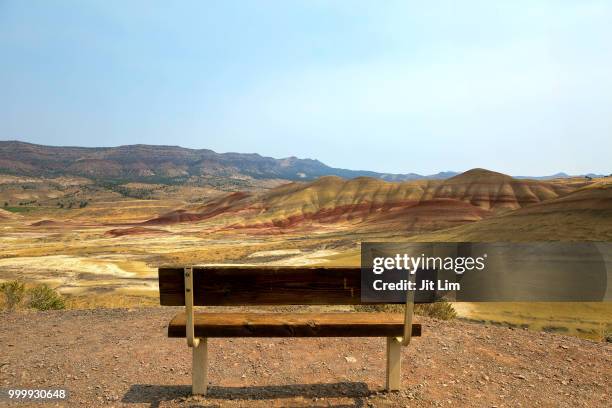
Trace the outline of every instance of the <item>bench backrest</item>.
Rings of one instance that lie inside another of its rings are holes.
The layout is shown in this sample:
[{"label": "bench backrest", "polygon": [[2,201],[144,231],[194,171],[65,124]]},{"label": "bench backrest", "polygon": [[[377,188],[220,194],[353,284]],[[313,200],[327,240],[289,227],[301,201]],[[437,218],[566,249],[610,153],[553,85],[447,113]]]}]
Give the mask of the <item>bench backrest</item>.
[{"label": "bench backrest", "polygon": [[[212,267],[193,267],[193,304],[199,306],[277,305],[352,305],[361,304],[361,269],[357,267],[283,267],[216,266]],[[185,292],[184,269],[179,267],[164,267],[159,269],[160,304],[166,306],[185,306]],[[431,299],[419,299],[421,303],[433,301]]]}]

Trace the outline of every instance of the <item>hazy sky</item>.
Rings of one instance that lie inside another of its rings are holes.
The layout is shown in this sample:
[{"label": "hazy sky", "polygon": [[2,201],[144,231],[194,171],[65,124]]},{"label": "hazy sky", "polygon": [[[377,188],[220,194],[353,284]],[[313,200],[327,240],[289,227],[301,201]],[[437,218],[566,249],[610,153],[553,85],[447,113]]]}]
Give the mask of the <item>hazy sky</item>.
[{"label": "hazy sky", "polygon": [[316,158],[335,167],[402,173],[411,172],[426,173],[484,167],[516,175],[541,175],[564,171],[569,173],[612,172],[612,1],[606,1],[355,1],[142,1],[64,1],[0,0],[0,140],[14,139],[50,145],[108,146],[137,143],[178,145],[219,151],[256,152],[266,156]]}]

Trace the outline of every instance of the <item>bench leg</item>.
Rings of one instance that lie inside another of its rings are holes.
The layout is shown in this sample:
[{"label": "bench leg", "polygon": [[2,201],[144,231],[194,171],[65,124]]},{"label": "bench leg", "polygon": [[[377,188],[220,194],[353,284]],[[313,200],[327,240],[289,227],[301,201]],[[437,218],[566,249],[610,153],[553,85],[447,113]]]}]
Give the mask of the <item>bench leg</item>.
[{"label": "bench leg", "polygon": [[400,389],[401,375],[401,344],[396,337],[387,337],[387,347],[386,349],[387,353],[386,376],[386,389],[389,391],[396,391]]},{"label": "bench leg", "polygon": [[208,384],[207,375],[208,369],[207,346],[207,338],[201,338],[198,345],[192,348],[192,394],[197,395],[205,395],[207,391],[207,382]]}]

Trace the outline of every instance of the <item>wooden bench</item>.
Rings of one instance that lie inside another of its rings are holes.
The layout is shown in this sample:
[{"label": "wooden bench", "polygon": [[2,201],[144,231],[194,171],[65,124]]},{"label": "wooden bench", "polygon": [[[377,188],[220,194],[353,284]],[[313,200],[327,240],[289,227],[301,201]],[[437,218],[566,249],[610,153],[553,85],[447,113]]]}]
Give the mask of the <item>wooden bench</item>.
[{"label": "wooden bench", "polygon": [[386,389],[398,390],[400,385],[401,346],[407,346],[412,336],[421,336],[421,325],[413,323],[414,292],[408,292],[404,314],[355,312],[337,313],[276,313],[254,312],[243,313],[209,312],[194,312],[194,306],[314,305],[361,305],[361,272],[359,268],[265,267],[159,267],[160,304],[164,306],[185,306],[185,311],[176,315],[168,324],[168,336],[174,338],[186,338],[188,346],[192,348],[192,394],[205,394],[207,389],[207,338],[222,337],[383,337],[387,338]]}]

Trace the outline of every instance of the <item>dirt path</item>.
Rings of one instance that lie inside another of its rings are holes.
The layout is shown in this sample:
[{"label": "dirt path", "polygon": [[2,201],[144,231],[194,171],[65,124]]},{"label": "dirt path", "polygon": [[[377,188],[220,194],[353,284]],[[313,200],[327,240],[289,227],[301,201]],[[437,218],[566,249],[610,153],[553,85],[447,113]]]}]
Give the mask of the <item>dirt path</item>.
[{"label": "dirt path", "polygon": [[[2,327],[0,334],[0,388],[67,388],[71,394],[66,402],[39,404],[44,407],[59,406],[191,407],[284,406],[398,406],[448,406],[545,407],[606,406],[612,393],[612,345],[545,333],[539,333],[460,322],[442,322],[424,319],[424,335],[403,351],[402,393],[382,393],[384,382],[384,339],[214,339],[210,341],[210,394],[205,398],[189,397],[191,356],[184,340],[165,338],[165,327],[175,310],[153,309],[1,313]],[[20,402],[8,406],[37,406],[32,403]],[[0,406],[7,404],[7,400],[0,400]]]}]

